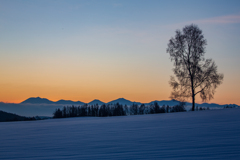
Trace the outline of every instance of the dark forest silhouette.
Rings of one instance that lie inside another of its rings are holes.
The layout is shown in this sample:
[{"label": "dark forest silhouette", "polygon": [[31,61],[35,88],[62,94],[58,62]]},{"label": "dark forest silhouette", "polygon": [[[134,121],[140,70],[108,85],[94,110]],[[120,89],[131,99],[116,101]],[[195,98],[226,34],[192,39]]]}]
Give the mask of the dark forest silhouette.
[{"label": "dark forest silhouette", "polygon": [[184,103],[181,103],[172,107],[163,105],[164,106],[160,106],[156,103],[149,105],[141,104],[139,105],[134,103],[130,106],[124,105],[117,103],[115,104],[107,104],[97,105],[99,104],[92,105],[84,104],[86,105],[77,106],[71,105],[73,106],[64,106],[61,110],[60,108],[56,109],[54,113],[53,114],[53,118],[57,118],[78,117],[84,117],[88,116],[93,117],[103,117],[116,116],[137,115],[149,114],[164,113],[178,112],[182,112],[186,111],[185,106],[184,108]]}]

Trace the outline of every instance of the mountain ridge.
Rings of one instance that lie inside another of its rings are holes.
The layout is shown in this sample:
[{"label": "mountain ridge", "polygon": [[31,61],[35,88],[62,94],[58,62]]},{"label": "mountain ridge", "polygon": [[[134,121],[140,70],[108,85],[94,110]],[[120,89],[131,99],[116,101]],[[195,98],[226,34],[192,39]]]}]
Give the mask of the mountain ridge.
[{"label": "mountain ridge", "polygon": [[92,105],[96,104],[100,105],[105,104],[105,103],[97,99],[94,99],[94,100],[86,104]]},{"label": "mountain ridge", "polygon": [[86,103],[79,101],[64,100],[62,99],[55,102],[47,99],[48,98],[35,97],[31,97],[27,99],[20,103],[18,104],[70,104],[74,105],[72,104],[78,105],[76,104],[81,105],[85,104]]},{"label": "mountain ridge", "polygon": [[[92,101],[88,103],[86,103],[79,101],[66,100],[62,99],[54,102],[46,98],[35,97],[31,97],[27,99],[20,103],[18,104],[49,104],[68,105],[80,105],[87,104],[92,105],[96,104],[100,105],[105,104],[114,104],[118,103],[124,105],[131,105],[134,103],[139,105],[141,104],[150,105],[155,103],[155,102],[159,104],[160,106],[165,105],[173,106],[179,104],[180,101],[174,100],[175,99],[169,100],[160,100],[162,101],[156,100],[152,101],[148,103],[135,102],[128,100],[124,98],[119,98],[105,103],[97,99],[95,99]],[[235,104],[224,104],[224,105],[213,103],[201,103],[203,104],[196,103],[196,106],[201,107],[223,107],[228,105],[229,106],[233,106],[240,107],[240,106],[239,106]],[[192,104],[190,102],[186,102],[186,105],[189,106]]]}]

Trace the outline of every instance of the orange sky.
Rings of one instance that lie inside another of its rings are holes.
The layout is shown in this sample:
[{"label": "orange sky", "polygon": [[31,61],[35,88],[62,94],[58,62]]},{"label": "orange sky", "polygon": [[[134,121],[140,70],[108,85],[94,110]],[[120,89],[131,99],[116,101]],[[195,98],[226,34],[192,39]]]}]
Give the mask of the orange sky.
[{"label": "orange sky", "polygon": [[[88,82],[89,86],[82,85],[74,86],[65,85],[59,84],[50,84],[46,85],[40,84],[16,84],[6,83],[5,85],[1,85],[0,97],[3,102],[14,103],[19,103],[26,99],[30,97],[37,97],[48,98],[49,100],[56,101],[61,99],[78,101],[79,100],[83,102],[89,102],[94,99],[98,99],[104,102],[108,102],[115,99],[120,98],[125,98],[134,101],[145,103],[155,100],[168,100],[171,90],[165,78],[162,82],[160,76],[156,76],[155,80],[150,81],[151,83],[144,82],[144,80],[138,82],[136,78],[131,82],[129,82],[129,79],[124,79],[117,83],[113,81],[104,83],[103,80],[95,80]],[[234,88],[235,87],[229,88],[229,85],[224,85],[224,84],[218,88],[214,99],[209,102],[214,103],[225,104],[234,103],[239,105],[239,99],[234,96],[238,92],[231,92]],[[199,97],[195,100],[199,103],[202,103]],[[231,94],[224,94],[230,90]]]},{"label": "orange sky", "polygon": [[[219,72],[224,74],[223,84],[217,88],[215,98],[208,103],[228,104],[233,103],[240,105],[240,53],[240,26],[239,1],[220,1],[209,1],[205,3],[198,1],[191,3],[174,2],[175,6],[171,1],[138,1],[120,1],[121,5],[114,5],[113,1],[77,1],[28,1],[0,1],[0,76],[0,102],[19,103],[30,97],[40,97],[55,101],[62,99],[87,102],[97,99],[106,102],[119,98],[125,98],[131,100],[145,103],[155,100],[168,100],[171,92],[168,82],[172,73],[173,64],[170,60],[166,50],[169,39],[175,35],[176,29],[181,29],[186,25],[194,23],[198,25],[207,41],[205,58],[211,58],[216,62]],[[196,102],[201,102],[199,97]],[[169,10],[173,11],[169,15]]]}]

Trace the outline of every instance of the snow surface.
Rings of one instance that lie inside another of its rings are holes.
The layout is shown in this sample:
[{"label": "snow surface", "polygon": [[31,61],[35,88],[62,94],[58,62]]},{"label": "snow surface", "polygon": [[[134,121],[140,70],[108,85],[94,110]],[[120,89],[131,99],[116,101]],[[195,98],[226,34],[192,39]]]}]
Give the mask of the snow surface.
[{"label": "snow surface", "polygon": [[184,160],[189,159],[193,160],[202,159],[240,159],[240,108],[234,109],[212,110],[205,111],[176,113],[170,113],[150,115],[125,116],[117,117],[86,117],[59,119],[53,119],[37,121],[19,122],[4,122],[0,123],[0,159],[23,159],[27,160],[38,159],[128,159],[180,159]]}]

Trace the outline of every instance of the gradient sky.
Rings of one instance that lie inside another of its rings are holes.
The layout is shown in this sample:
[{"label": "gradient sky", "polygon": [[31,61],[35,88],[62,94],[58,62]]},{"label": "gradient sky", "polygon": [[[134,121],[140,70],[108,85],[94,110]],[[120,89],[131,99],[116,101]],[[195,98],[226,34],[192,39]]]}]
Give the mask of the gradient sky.
[{"label": "gradient sky", "polygon": [[[187,0],[120,0],[40,0],[0,0],[0,101],[18,103],[30,97],[44,97],[54,101],[61,99],[79,100],[84,102],[88,102],[94,99],[99,99],[105,102],[122,97],[133,101],[148,102],[155,100],[168,100],[171,92],[168,82],[172,73],[173,64],[166,52],[168,40],[175,35],[174,31],[192,23],[197,24],[202,31],[208,43],[205,56],[214,60],[218,66],[218,71],[224,74],[224,83],[217,88],[214,99],[210,103],[228,104],[233,103],[240,105],[240,0],[203,0],[199,1]],[[198,96],[196,102],[202,102]]]}]

